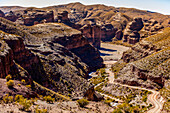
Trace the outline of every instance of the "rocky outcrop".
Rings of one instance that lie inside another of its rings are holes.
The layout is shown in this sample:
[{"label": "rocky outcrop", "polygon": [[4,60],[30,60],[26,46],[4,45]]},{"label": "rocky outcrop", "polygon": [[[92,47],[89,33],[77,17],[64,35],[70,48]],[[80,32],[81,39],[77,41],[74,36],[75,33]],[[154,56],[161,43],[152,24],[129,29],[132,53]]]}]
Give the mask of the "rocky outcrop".
[{"label": "rocky outcrop", "polygon": [[[18,65],[22,66],[22,70],[26,70],[24,75],[21,72],[21,75],[31,77],[35,81],[44,86],[52,90],[71,97],[75,97],[84,96],[85,92],[93,86],[86,79],[88,76],[89,69],[93,69],[101,67],[103,65],[103,61],[99,54],[98,50],[96,49],[88,43],[87,39],[83,37],[80,31],[71,28],[63,24],[52,23],[35,25],[31,27],[25,27],[27,26],[20,27],[19,25],[15,26],[15,24],[11,22],[1,18],[0,22],[1,26],[5,26],[0,28],[4,31],[10,33],[17,34],[17,36],[9,35],[4,39],[10,46],[11,49],[12,47],[14,51],[13,53],[17,56],[14,56],[14,60]],[[78,58],[80,52],[82,52]],[[19,35],[22,36],[23,37],[19,37]],[[87,55],[87,57],[82,57]],[[23,45],[25,42],[25,46]],[[91,92],[94,93],[96,92]]]},{"label": "rocky outcrop", "polygon": [[60,23],[62,23],[69,24],[70,22],[70,21],[68,17],[68,12],[66,11],[62,11],[64,12],[58,13],[58,17],[57,21]]},{"label": "rocky outcrop", "polygon": [[111,24],[106,24],[102,26],[101,33],[101,40],[104,41],[111,41],[114,36],[115,36],[117,29],[118,28],[113,28],[115,27]]},{"label": "rocky outcrop", "polygon": [[3,13],[0,9],[0,17],[4,17],[5,16],[4,11]]},{"label": "rocky outcrop", "polygon": [[11,36],[8,36],[4,37],[5,42],[7,43],[12,50],[13,56],[13,60],[22,67],[26,70],[28,71],[29,75],[33,75],[31,77],[32,79],[37,81],[38,80],[43,82],[44,81],[45,83],[45,79],[40,77],[41,73],[43,76],[43,72],[41,72],[37,71],[37,67],[43,70],[43,68],[42,67],[39,59],[38,56],[34,55],[30,50],[26,49],[22,38],[20,37],[13,36],[9,37]]},{"label": "rocky outcrop", "polygon": [[81,35],[83,34],[73,34],[73,35],[65,37],[60,37],[54,38],[53,42],[59,43],[60,44],[69,49],[69,50],[72,49],[85,46],[85,45],[89,44],[88,40],[83,36]]},{"label": "rocky outcrop", "polygon": [[[123,33],[121,29],[119,29],[116,33],[115,38],[118,40],[122,40],[123,34]],[[127,39],[126,38],[126,40],[127,40]]]},{"label": "rocky outcrop", "polygon": [[164,87],[165,81],[169,79],[170,78],[168,69],[169,71],[170,55],[169,57],[170,51],[170,49],[168,44],[170,40],[169,39],[170,34],[169,27],[160,33],[149,37],[144,39],[138,43],[133,46],[132,48],[127,51],[123,53],[122,59],[118,61],[116,66],[119,67],[120,67],[117,74],[116,72],[118,78],[116,79],[115,80],[115,81],[127,84],[141,86],[154,89],[159,89]]},{"label": "rocky outcrop", "polygon": [[143,24],[142,18],[134,18],[133,21],[128,24],[124,32],[123,41],[124,42],[128,42],[130,44],[134,44],[138,42],[139,42],[140,38],[140,34],[137,32],[140,31],[142,29],[144,25]]},{"label": "rocky outcrop", "polygon": [[84,95],[87,99],[88,97],[88,100],[92,100],[99,101],[103,100],[105,98],[103,96],[96,92],[95,93],[94,86],[90,88],[88,88],[90,89],[86,91]]},{"label": "rocky outcrop", "polygon": [[134,31],[129,35],[128,40],[129,44],[135,44],[135,43],[139,42],[140,38],[140,34],[136,31]]},{"label": "rocky outcrop", "polygon": [[[54,22],[54,16],[53,11],[47,11],[49,12],[38,10],[34,11],[26,11],[28,12],[22,16],[23,17],[25,15],[26,15],[28,16],[23,19],[24,23],[24,25],[31,26],[36,24],[43,23]],[[33,14],[30,14],[31,13]],[[29,16],[30,15],[32,16]]]},{"label": "rocky outcrop", "polygon": [[149,35],[154,35],[155,34],[160,30],[164,28],[163,25],[160,25],[162,24],[157,21],[153,19],[149,19],[151,20],[144,20],[145,24],[144,22],[144,27],[143,31],[144,31]]},{"label": "rocky outcrop", "polygon": [[87,38],[90,44],[97,48],[101,48],[100,47],[101,36],[102,34],[100,26],[96,25],[88,24],[83,26],[79,24],[76,24],[72,23],[68,17],[68,12],[66,11],[61,12],[63,13],[58,13],[57,22],[66,24],[67,25],[81,31],[83,35]]},{"label": "rocky outcrop", "polygon": [[45,79],[43,78],[39,78],[41,77],[37,76],[41,74],[37,71],[34,70],[36,70],[35,65],[38,67],[39,65],[39,68],[42,67],[40,64],[39,58],[32,53],[27,49],[25,47],[23,41],[21,37],[9,34],[6,34],[1,31],[0,36],[1,34],[2,39],[4,40],[2,44],[4,46],[2,46],[4,50],[1,51],[4,52],[0,54],[1,56],[1,69],[0,69],[1,74],[1,78],[5,78],[8,74],[11,74],[12,76],[16,75],[18,80],[25,79],[27,83],[31,84],[31,85],[33,84],[33,80],[32,79],[36,80],[45,81]]},{"label": "rocky outcrop", "polygon": [[4,41],[0,40],[0,76],[1,78],[5,78],[10,72],[11,67],[14,65],[13,58],[13,53],[11,49]]},{"label": "rocky outcrop", "polygon": [[14,14],[15,13],[11,11],[5,15],[5,18],[13,22],[14,22],[20,17],[18,17]]},{"label": "rocky outcrop", "polygon": [[101,38],[101,30],[100,26],[94,25],[96,26],[86,25],[82,27],[81,30],[82,34],[86,37],[87,37],[88,40],[90,44],[92,44],[94,47],[99,48],[100,48]]}]

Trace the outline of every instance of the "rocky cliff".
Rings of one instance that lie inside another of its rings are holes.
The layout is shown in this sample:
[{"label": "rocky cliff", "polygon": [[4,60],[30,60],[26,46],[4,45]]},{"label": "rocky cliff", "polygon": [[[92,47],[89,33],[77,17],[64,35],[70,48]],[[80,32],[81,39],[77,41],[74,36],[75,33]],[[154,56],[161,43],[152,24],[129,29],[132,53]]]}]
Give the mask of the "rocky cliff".
[{"label": "rocky cliff", "polygon": [[[24,70],[23,72],[19,72],[21,77],[26,75],[29,81],[35,81],[44,86],[54,91],[59,92],[70,97],[85,96],[86,91],[94,87],[84,78],[88,77],[89,68],[90,70],[98,68],[102,66],[102,60],[99,55],[98,51],[92,46],[88,43],[87,39],[82,36],[80,31],[75,30],[63,24],[41,24],[30,27],[23,26],[21,27],[11,22],[1,18],[0,24],[1,24],[0,29],[5,32],[12,33],[18,35],[13,35],[9,34],[5,35],[7,33],[2,33],[1,38],[5,41],[1,47],[8,50],[3,53],[1,59],[4,61],[0,64],[2,65],[1,72],[4,72],[0,75],[4,77],[8,74],[16,75],[18,70],[17,68],[16,72],[11,72],[15,69],[11,68],[11,67],[19,65],[20,69]],[[91,95],[95,95],[94,89],[93,91],[92,89],[89,99],[92,99]],[[80,57],[86,54],[90,55],[87,57]],[[79,57],[78,51],[83,52]],[[94,61],[93,66],[90,60]],[[87,98],[89,96],[86,94]]]},{"label": "rocky cliff", "polygon": [[[141,86],[149,88],[162,88],[164,85],[165,81],[169,79],[170,75],[169,73],[170,73],[168,68],[169,68],[170,49],[169,47],[170,35],[169,28],[166,28],[163,32],[149,37],[137,44],[130,49],[126,52],[123,55],[121,60],[113,66],[113,70],[117,73],[115,73],[117,77],[116,81],[127,84],[132,85]],[[119,66],[120,68],[118,69],[117,70],[115,66]]]}]

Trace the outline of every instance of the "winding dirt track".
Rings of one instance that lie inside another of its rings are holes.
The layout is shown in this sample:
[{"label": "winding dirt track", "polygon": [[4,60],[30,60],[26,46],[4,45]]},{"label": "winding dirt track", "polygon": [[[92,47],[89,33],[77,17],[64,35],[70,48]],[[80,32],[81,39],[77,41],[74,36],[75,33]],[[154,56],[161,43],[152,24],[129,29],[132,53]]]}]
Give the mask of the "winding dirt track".
[{"label": "winding dirt track", "polygon": [[109,83],[115,84],[119,84],[119,85],[135,89],[138,89],[150,91],[153,93],[148,96],[148,100],[152,103],[154,107],[153,107],[148,111],[146,112],[149,113],[161,113],[161,110],[163,106],[164,101],[160,101],[164,99],[159,99],[158,97],[160,96],[159,92],[149,89],[139,87],[133,86],[131,86],[127,85],[114,82],[114,73],[110,71],[111,70],[107,68],[106,71],[106,73],[109,73]]},{"label": "winding dirt track", "polygon": [[[133,86],[131,86],[127,85],[114,82],[114,74],[111,70],[110,72],[111,66],[111,64],[113,64],[116,62],[112,60],[110,60],[110,63],[108,59],[106,59],[108,60],[104,62],[106,66],[106,73],[110,74],[109,75],[109,83],[115,84],[119,84],[119,85],[132,88],[137,89],[145,90],[150,91],[153,93],[148,96],[148,100],[153,104],[153,107],[148,111],[146,112],[149,113],[161,113],[161,109],[163,108],[164,100],[161,96],[160,98],[160,96],[159,92],[158,92],[154,90],[144,88]],[[122,48],[119,48],[119,46],[115,48],[113,44],[102,44],[102,48],[105,48],[105,50],[109,49],[113,49],[117,51],[118,53],[121,49],[121,55],[122,53],[122,52],[128,49],[126,48],[125,47],[122,51]],[[111,53],[112,52],[108,52],[113,55],[114,55],[113,52]],[[105,51],[101,51],[101,53],[103,52]],[[109,55],[109,56],[110,57],[112,55]],[[117,58],[120,59],[120,58],[121,57]],[[106,95],[105,95],[103,96],[108,96]]]}]

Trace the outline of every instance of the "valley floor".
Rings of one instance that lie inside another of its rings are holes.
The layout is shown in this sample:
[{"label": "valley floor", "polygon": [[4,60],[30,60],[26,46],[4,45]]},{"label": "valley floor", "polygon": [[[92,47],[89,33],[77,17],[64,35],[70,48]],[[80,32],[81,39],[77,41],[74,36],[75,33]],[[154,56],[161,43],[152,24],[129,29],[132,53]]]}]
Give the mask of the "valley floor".
[{"label": "valley floor", "polygon": [[[107,43],[102,43],[101,46],[100,53],[103,59],[104,59],[104,63],[106,66],[105,71],[108,75],[108,80],[107,84],[112,84],[117,85],[117,84],[123,87],[127,87],[130,88],[135,89],[139,90],[137,89],[144,91],[142,90],[153,92],[150,94],[148,94],[148,102],[151,103],[152,103],[153,107],[149,108],[150,110],[147,111],[147,113],[161,113],[161,109],[163,108],[164,100],[160,95],[158,91],[156,91],[144,88],[132,86],[121,84],[114,82],[114,74],[111,70],[111,65],[115,63],[115,62],[121,58],[123,52],[129,49],[130,48],[119,45],[115,45]],[[101,94],[105,97],[107,98],[109,97],[113,99],[115,98],[112,97],[106,94],[102,93],[99,94]],[[96,87],[100,87],[101,83],[100,83],[96,85]],[[120,102],[122,101],[118,99],[114,99],[116,100],[119,102]]]}]

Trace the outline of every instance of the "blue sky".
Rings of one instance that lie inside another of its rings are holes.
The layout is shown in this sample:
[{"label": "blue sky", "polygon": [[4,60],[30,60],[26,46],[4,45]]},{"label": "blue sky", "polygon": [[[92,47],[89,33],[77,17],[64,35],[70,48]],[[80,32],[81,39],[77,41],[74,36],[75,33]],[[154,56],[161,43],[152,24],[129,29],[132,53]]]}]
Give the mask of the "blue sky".
[{"label": "blue sky", "polygon": [[80,2],[87,5],[94,4],[103,4],[111,6],[120,7],[137,8],[137,9],[148,10],[170,15],[170,0],[0,0],[0,6],[9,6],[13,5],[22,6],[27,6],[27,7],[31,6],[38,7],[42,7],[56,5],[69,3],[74,2]]}]

